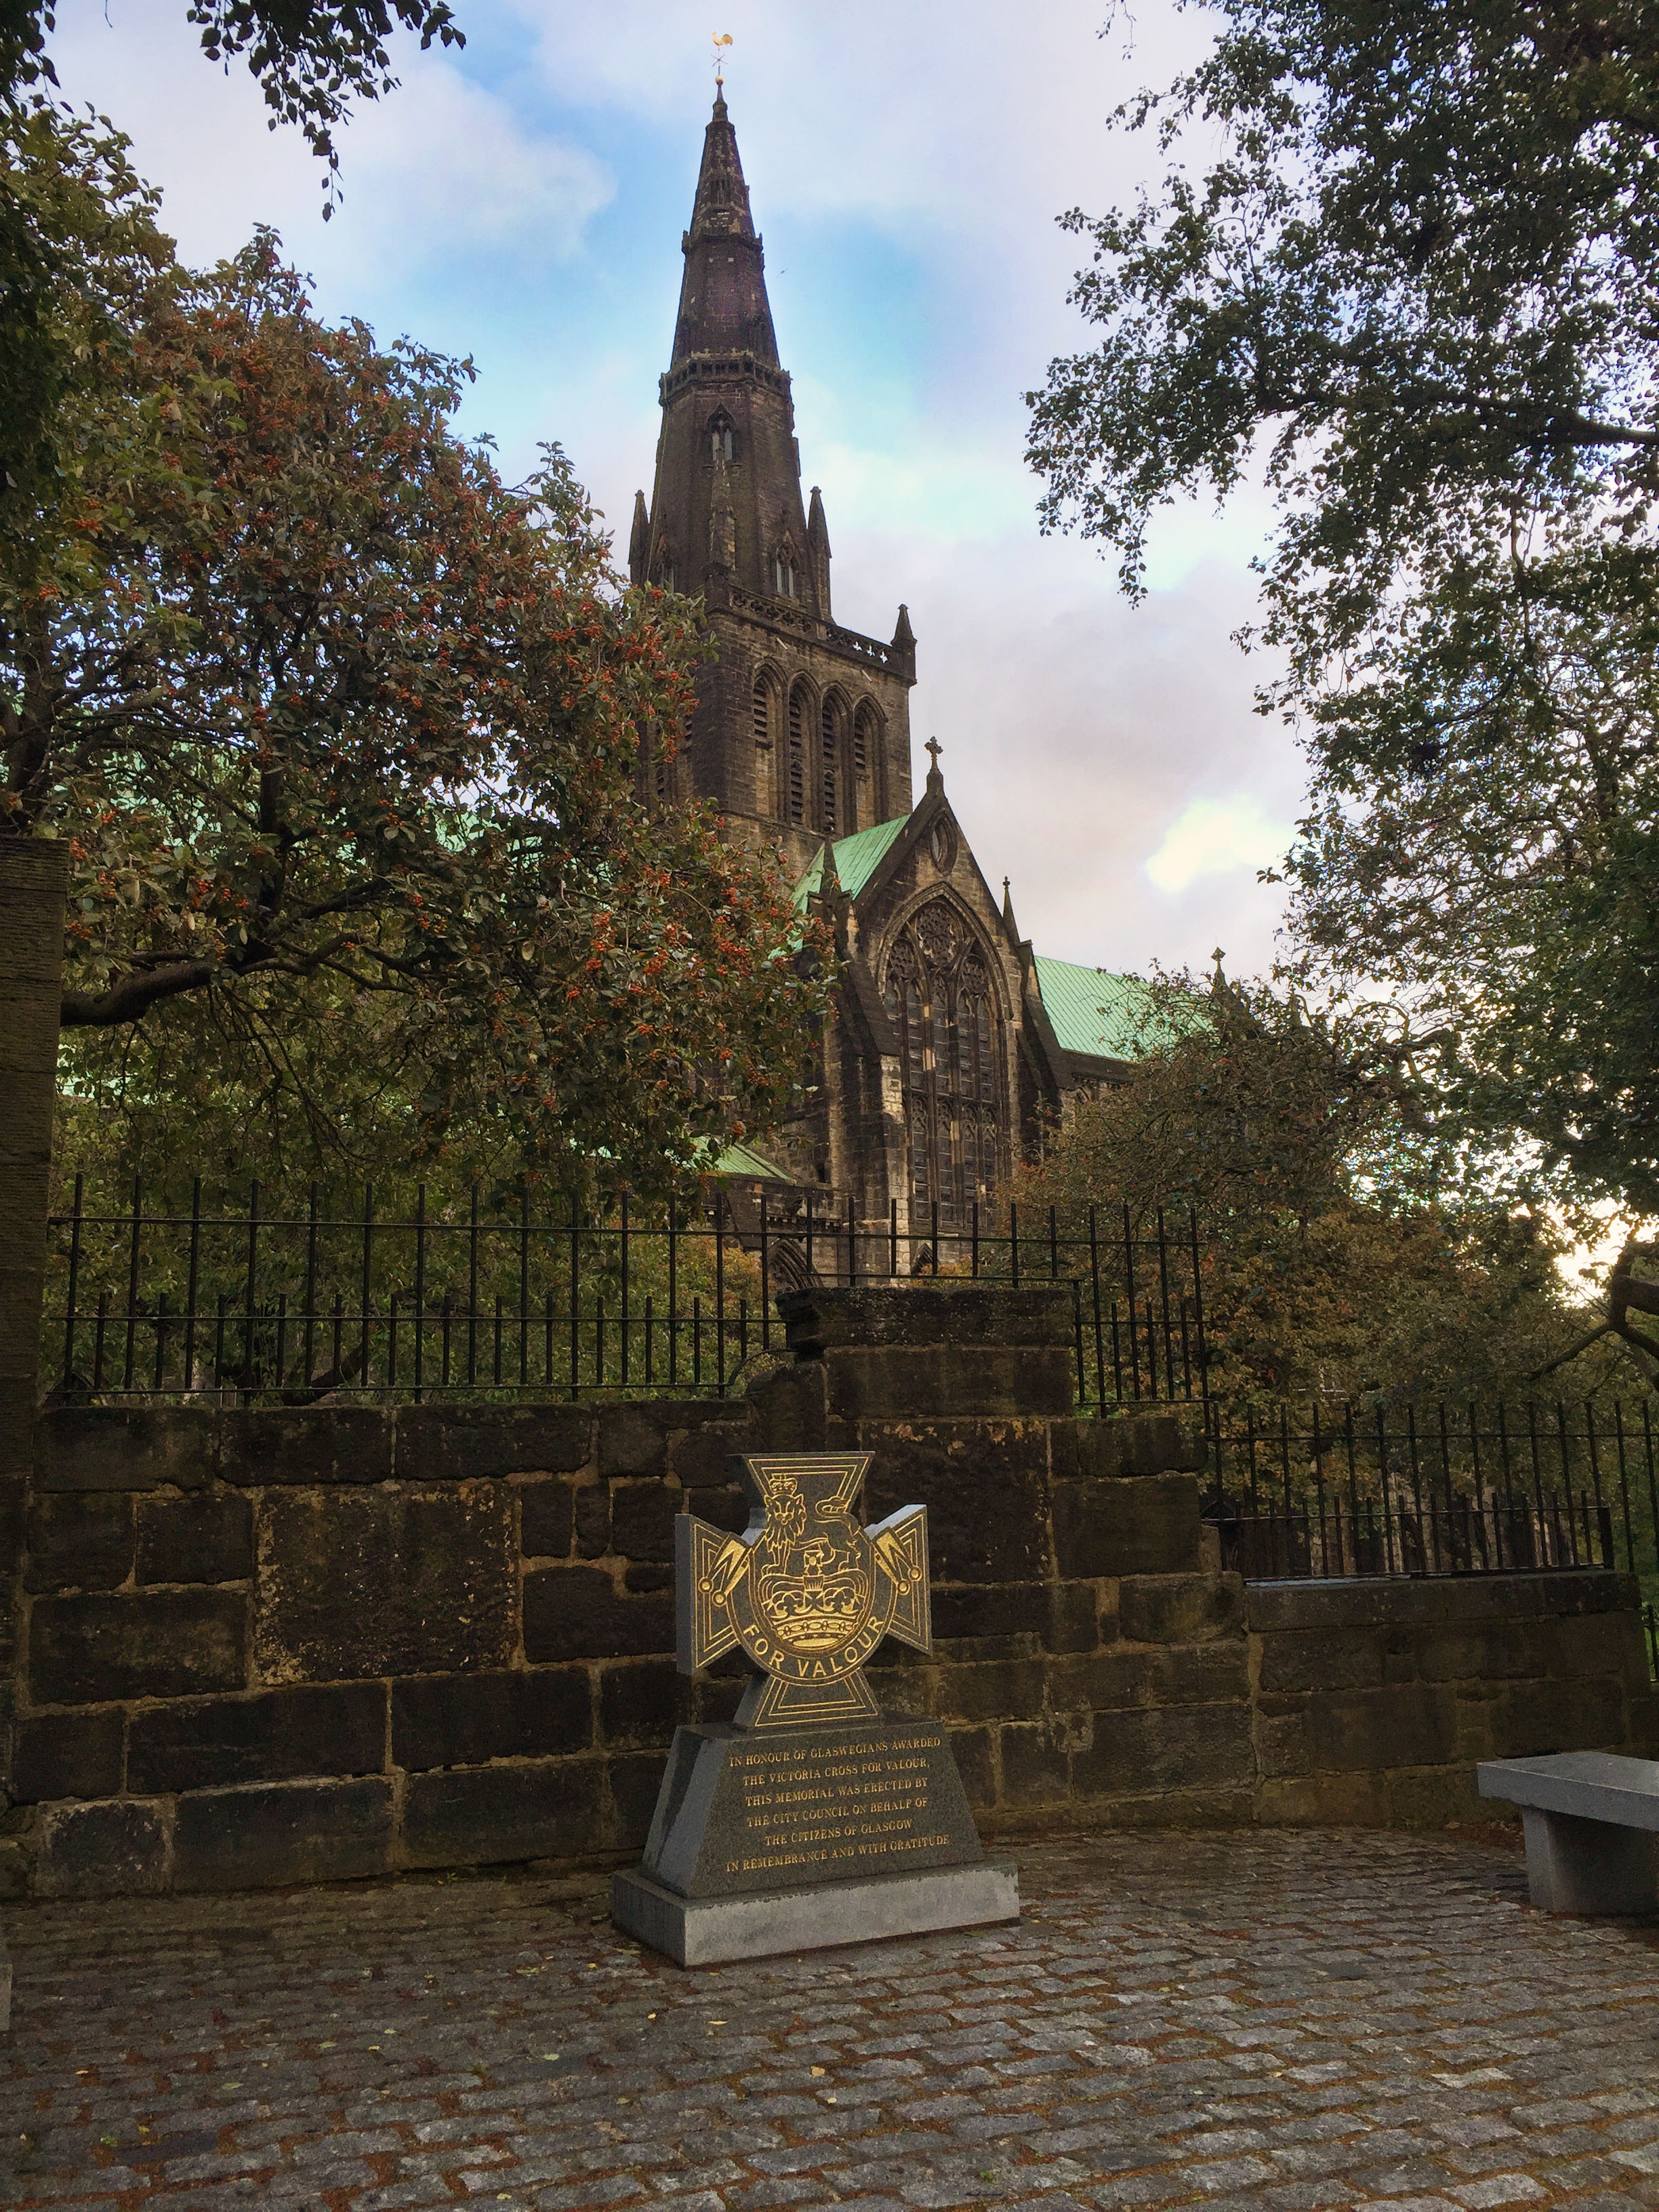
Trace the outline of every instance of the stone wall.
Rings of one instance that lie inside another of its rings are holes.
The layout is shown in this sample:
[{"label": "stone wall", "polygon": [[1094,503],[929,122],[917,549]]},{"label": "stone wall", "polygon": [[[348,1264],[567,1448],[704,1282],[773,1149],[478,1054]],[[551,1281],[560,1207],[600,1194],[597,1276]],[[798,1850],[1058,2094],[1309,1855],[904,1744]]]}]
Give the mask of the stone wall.
[{"label": "stone wall", "polygon": [[1266,1821],[1412,1826],[1494,1819],[1504,1810],[1475,1794],[1475,1762],[1565,1748],[1651,1745],[1655,1715],[1636,1583],[1626,1574],[1566,1570],[1543,1574],[1370,1583],[1252,1584],[1247,1591],[1257,1772],[1256,1817]]},{"label": "stone wall", "polygon": [[1200,1522],[1200,1428],[1179,1411],[1098,1422],[1073,1417],[1070,1293],[927,1285],[799,1294],[784,1303],[792,1354],[738,1401],[246,1411],[190,1407],[54,1411],[39,1421],[17,1599],[0,1882],[49,1894],[252,1886],[502,1861],[632,1852],[642,1840],[674,1721],[727,1717],[741,1685],[738,1668],[690,1683],[672,1667],[672,1523],[683,1508],[733,1528],[744,1516],[728,1460],[739,1450],[861,1447],[873,1453],[866,1517],[918,1500],[930,1509],[936,1651],[884,1650],[872,1672],[887,1710],[944,1718],[986,1832],[1052,1824],[1441,1820],[1468,1810],[1469,1763],[1483,1751],[1647,1747],[1652,1715],[1632,1586],[1616,1575],[1523,1576],[1478,1583],[1250,1589],[1218,1571]]}]

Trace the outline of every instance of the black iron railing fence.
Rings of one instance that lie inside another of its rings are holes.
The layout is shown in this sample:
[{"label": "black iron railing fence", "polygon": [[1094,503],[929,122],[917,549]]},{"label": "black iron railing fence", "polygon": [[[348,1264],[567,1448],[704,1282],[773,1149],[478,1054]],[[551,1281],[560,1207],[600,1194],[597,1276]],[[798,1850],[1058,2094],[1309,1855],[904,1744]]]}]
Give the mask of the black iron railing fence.
[{"label": "black iron railing fence", "polygon": [[1218,1533],[1224,1565],[1254,1579],[1481,1573],[1577,1566],[1627,1569],[1659,1589],[1659,1443],[1650,1405],[1548,1403],[1307,1408],[1304,1415],[1283,1406],[1271,1420],[1230,1418],[1218,1404],[1206,1406],[1212,1476],[1203,1515]]},{"label": "black iron railing fence", "polygon": [[598,1206],[544,1190],[434,1195],[422,1185],[398,1208],[369,1186],[349,1207],[252,1183],[232,1203],[210,1203],[199,1180],[185,1206],[156,1202],[136,1182],[112,1205],[76,1178],[71,1206],[51,1220],[42,1375],[56,1402],[198,1399],[255,1404],[730,1393],[757,1356],[783,1349],[775,1294],[805,1284],[902,1283],[923,1275],[1070,1290],[1077,1405],[1091,1413],[1148,1402],[1200,1401],[1209,1443],[1205,1517],[1218,1529],[1224,1565],[1253,1579],[1498,1572],[1575,1565],[1627,1568],[1642,1577],[1659,1665],[1659,1441],[1650,1404],[1279,1407],[1269,1419],[1233,1413],[1207,1394],[1201,1243],[1191,1214],[1091,1213],[1081,1233],[1063,1231],[1054,1214],[970,1218],[954,1236],[934,1220],[869,1222],[830,1198],[709,1182],[697,1200],[647,1208],[623,1192]]},{"label": "black iron railing fence", "polygon": [[437,1200],[424,1184],[398,1209],[369,1185],[349,1209],[326,1206],[315,1185],[300,1200],[254,1182],[234,1204],[209,1203],[198,1179],[185,1207],[155,1202],[138,1181],[112,1206],[76,1177],[71,1208],[51,1219],[43,1372],[58,1400],[123,1401],[211,1396],[244,1404],[313,1402],[327,1395],[385,1399],[729,1392],[753,1356],[782,1348],[775,1294],[809,1284],[894,1283],[927,1274],[1018,1285],[1066,1283],[1072,1291],[1078,1401],[1085,1410],[1203,1397],[1205,1367],[1200,1250],[1194,1221],[1091,1215],[1084,1233],[1063,1233],[1053,1212],[1035,1224],[1015,1209],[994,1224],[973,1209],[965,1229],[858,1219],[849,1208],[811,1194],[709,1182],[700,1202],[647,1208],[623,1191],[601,1206],[532,1189]]}]

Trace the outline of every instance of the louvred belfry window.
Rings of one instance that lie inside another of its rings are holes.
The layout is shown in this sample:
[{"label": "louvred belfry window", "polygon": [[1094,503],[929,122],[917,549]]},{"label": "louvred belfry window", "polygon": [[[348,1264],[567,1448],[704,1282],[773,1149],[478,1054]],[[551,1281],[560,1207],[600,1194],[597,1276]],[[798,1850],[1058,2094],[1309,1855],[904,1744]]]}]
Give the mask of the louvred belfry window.
[{"label": "louvred belfry window", "polygon": [[775,753],[775,691],[771,679],[763,671],[755,678],[751,696],[752,728],[756,751],[756,791],[762,811],[781,811]]},{"label": "louvred belfry window", "polygon": [[822,708],[821,727],[822,746],[820,827],[826,835],[834,837],[853,824],[842,822],[840,803],[841,708],[833,696],[825,697]]},{"label": "louvred belfry window", "polygon": [[912,919],[889,954],[884,990],[886,1009],[899,1034],[912,1232],[929,1228],[935,1206],[940,1234],[957,1234],[967,1228],[973,1204],[986,1205],[995,1194],[1003,1153],[997,1018],[990,980],[981,953],[958,911],[945,900],[935,900]]},{"label": "louvred belfry window", "polygon": [[786,799],[787,820],[793,823],[803,823],[805,819],[805,735],[810,704],[804,686],[798,684],[792,689],[788,700],[787,775]]},{"label": "louvred belfry window", "polygon": [[869,744],[869,720],[866,711],[860,708],[854,722],[854,763],[855,777],[861,785],[867,777]]}]

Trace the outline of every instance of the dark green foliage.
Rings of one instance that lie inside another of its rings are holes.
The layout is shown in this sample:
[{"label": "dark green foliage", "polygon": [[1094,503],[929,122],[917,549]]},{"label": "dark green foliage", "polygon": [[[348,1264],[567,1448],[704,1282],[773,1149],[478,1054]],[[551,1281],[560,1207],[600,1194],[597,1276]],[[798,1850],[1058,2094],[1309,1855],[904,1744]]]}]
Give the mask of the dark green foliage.
[{"label": "dark green foliage", "polygon": [[[1456,1158],[1442,1148],[1389,1010],[1362,1003],[1338,1012],[1314,1012],[1279,988],[1224,982],[1218,974],[1207,989],[1186,977],[1156,979],[1148,994],[1152,1020],[1134,1081],[1079,1105],[1017,1193],[1023,1206],[1054,1206],[1063,1230],[1085,1227],[1090,1207],[1114,1224],[1125,1207],[1139,1232],[1190,1206],[1198,1223],[1212,1389],[1231,1406],[1267,1413],[1285,1398],[1422,1400],[1525,1392],[1533,1376],[1585,1334],[1583,1314],[1566,1299],[1554,1266],[1559,1243],[1546,1218],[1472,1196],[1459,1188]],[[1632,1386],[1631,1370],[1604,1344],[1561,1372],[1551,1388],[1576,1395]]]},{"label": "dark green foliage", "polygon": [[1046,520],[1077,522],[1117,550],[1127,588],[1139,589],[1145,525],[1158,505],[1264,471],[1280,502],[1259,639],[1284,653],[1286,675],[1262,697],[1299,719],[1313,766],[1310,812],[1288,867],[1310,971],[1325,978],[1385,977],[1410,1000],[1421,1036],[1437,1038],[1441,1106],[1469,1140],[1505,1147],[1519,1135],[1565,1192],[1659,1211],[1659,1060],[1653,1013],[1655,819],[1659,817],[1659,552],[1653,504],[1659,484],[1659,9],[1629,0],[1591,10],[1552,0],[1453,0],[1429,9],[1387,9],[1326,0],[1217,0],[1218,43],[1199,70],[1119,116],[1217,148],[1200,178],[1179,167],[1132,211],[1066,218],[1096,249],[1075,297],[1105,333],[1098,350],[1054,363],[1034,406],[1030,458],[1047,478]]}]

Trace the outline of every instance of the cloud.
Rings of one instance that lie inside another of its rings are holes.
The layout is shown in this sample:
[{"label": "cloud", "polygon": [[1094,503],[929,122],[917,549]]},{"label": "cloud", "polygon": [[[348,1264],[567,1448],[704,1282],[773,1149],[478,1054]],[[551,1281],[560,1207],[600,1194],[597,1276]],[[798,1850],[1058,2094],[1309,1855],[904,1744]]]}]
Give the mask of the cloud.
[{"label": "cloud", "polygon": [[352,133],[352,191],[363,199],[368,216],[360,228],[366,256],[410,251],[445,261],[476,252],[509,249],[535,263],[562,263],[583,249],[592,220],[614,198],[615,180],[607,166],[580,146],[526,128],[502,98],[439,64],[392,96],[366,110]]},{"label": "cloud", "polygon": [[[1143,77],[1162,81],[1209,46],[1209,27],[1170,5],[1146,9],[1101,38],[1101,0],[1062,0],[1014,15],[991,0],[843,0],[835,10],[778,7],[775,0],[726,0],[720,21],[736,40],[723,63],[733,116],[757,166],[771,172],[771,210],[869,215],[890,227],[934,220],[952,234],[1018,229],[1033,202],[1048,219],[1073,199],[1129,190],[1150,158],[1102,130],[1106,116]],[[575,0],[511,0],[544,81],[570,101],[619,107],[676,130],[705,106],[713,87],[708,12],[683,0],[633,0],[626,10],[597,10]]]},{"label": "cloud", "polygon": [[1291,823],[1270,819],[1255,795],[1241,793],[1223,800],[1200,798],[1190,802],[1170,827],[1157,851],[1145,863],[1146,873],[1160,890],[1170,894],[1182,893],[1199,877],[1269,867],[1286,851],[1293,832]]},{"label": "cloud", "polygon": [[382,100],[362,103],[340,141],[345,197],[326,227],[321,220],[323,171],[295,130],[270,131],[264,98],[239,61],[222,74],[203,60],[180,0],[111,0],[108,12],[65,11],[52,48],[67,94],[78,102],[93,101],[134,138],[140,169],[163,190],[163,216],[186,260],[204,264],[237,251],[260,222],[280,229],[291,255],[336,294],[367,287],[383,296],[401,282],[480,257],[525,270],[563,262],[582,248],[592,220],[613,198],[616,180],[602,158],[565,136],[529,127],[501,93],[471,81],[441,57],[415,58],[398,90]]},{"label": "cloud", "polygon": [[1243,793],[1267,823],[1293,817],[1303,778],[1299,752],[1283,725],[1255,714],[1253,686],[1265,670],[1231,647],[1228,634],[1252,605],[1249,575],[1212,559],[1133,607],[1111,589],[1109,572],[1089,549],[1016,529],[951,540],[912,531],[840,531],[830,511],[836,619],[878,638],[890,635],[898,599],[907,601],[918,638],[918,683],[910,704],[916,762],[929,734],[941,739],[946,792],[994,892],[1009,875],[1020,929],[1043,953],[1122,971],[1203,963],[1218,941],[1243,973],[1271,966],[1285,895],[1255,880],[1257,860],[1274,857],[1272,842],[1224,872],[1196,873],[1175,893],[1154,885],[1145,865],[1199,791]]}]

